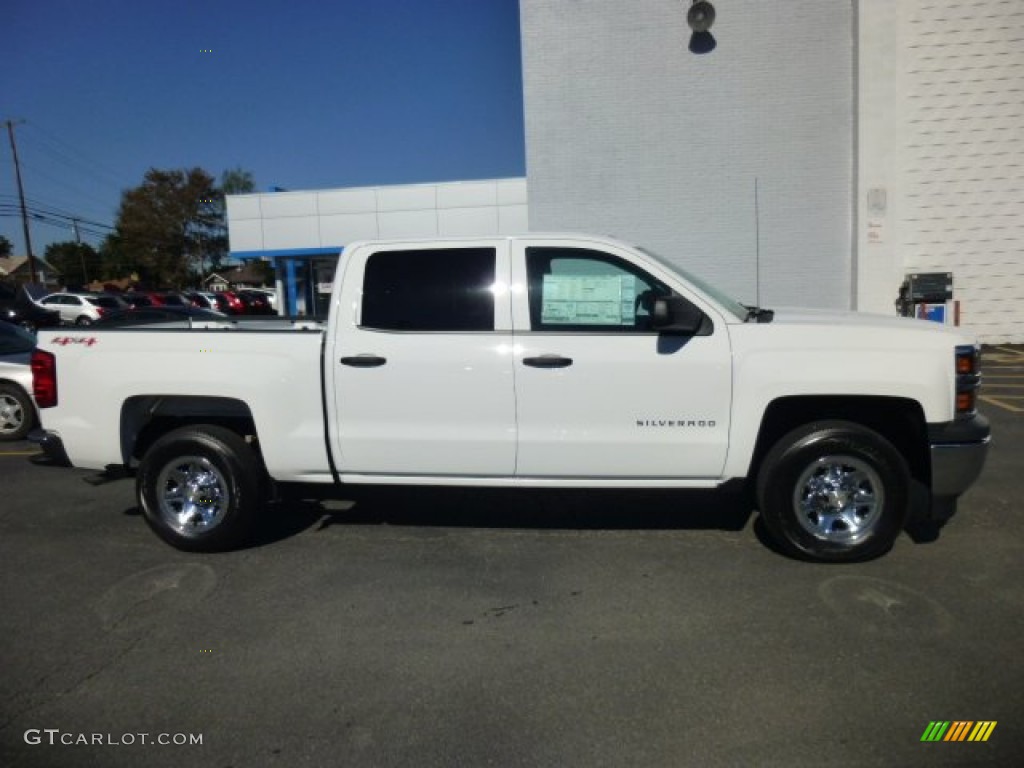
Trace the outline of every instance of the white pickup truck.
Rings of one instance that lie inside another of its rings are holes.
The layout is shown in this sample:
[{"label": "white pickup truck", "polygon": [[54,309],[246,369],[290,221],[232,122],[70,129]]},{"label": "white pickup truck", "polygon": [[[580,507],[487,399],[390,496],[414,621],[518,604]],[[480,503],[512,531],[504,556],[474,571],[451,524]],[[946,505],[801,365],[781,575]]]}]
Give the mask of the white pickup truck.
[{"label": "white pickup truck", "polygon": [[214,550],[240,545],[265,500],[281,488],[304,488],[312,498],[348,484],[431,484],[515,487],[714,488],[743,482],[751,489],[767,528],[789,554],[833,562],[869,558],[885,552],[908,522],[912,484],[930,489],[933,508],[947,509],[981,472],[989,440],[989,424],[975,410],[980,349],[972,338],[932,323],[901,318],[802,310],[765,310],[741,305],[650,252],[611,239],[577,235],[533,236],[353,243],[340,256],[326,325],[245,330],[67,329],[41,332],[33,359],[34,391],[45,428],[34,437],[52,459],[79,467],[135,474],[140,507],[155,533],[182,550]]}]

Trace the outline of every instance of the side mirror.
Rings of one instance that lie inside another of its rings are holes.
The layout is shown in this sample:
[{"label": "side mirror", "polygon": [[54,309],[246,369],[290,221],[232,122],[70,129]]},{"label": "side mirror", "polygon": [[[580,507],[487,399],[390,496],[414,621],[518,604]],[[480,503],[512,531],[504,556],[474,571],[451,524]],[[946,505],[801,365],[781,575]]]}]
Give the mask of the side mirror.
[{"label": "side mirror", "polygon": [[701,310],[681,296],[674,295],[655,299],[651,313],[651,320],[653,328],[661,333],[685,335],[695,335],[701,329],[705,317]]}]

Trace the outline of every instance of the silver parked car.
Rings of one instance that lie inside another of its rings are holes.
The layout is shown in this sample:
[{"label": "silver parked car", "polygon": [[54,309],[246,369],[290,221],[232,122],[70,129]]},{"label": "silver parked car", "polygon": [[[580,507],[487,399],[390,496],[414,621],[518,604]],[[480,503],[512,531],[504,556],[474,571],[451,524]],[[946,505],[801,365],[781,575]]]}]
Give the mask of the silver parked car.
[{"label": "silver parked car", "polygon": [[88,325],[94,322],[107,313],[127,308],[127,304],[120,299],[111,295],[82,293],[61,292],[48,295],[38,300],[38,304],[47,309],[58,311],[62,322],[67,324]]},{"label": "silver parked car", "polygon": [[0,323],[0,441],[13,441],[23,439],[38,420],[32,394],[32,375],[30,365],[31,354],[36,344],[35,337],[20,327],[6,323]]}]

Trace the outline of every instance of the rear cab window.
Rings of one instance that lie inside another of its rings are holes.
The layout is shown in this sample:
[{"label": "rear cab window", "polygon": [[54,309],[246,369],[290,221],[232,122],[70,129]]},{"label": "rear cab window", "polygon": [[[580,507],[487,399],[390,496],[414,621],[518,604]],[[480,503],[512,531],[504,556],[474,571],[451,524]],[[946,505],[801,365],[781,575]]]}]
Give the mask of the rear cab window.
[{"label": "rear cab window", "polygon": [[482,247],[448,248],[384,251],[378,251],[369,256],[364,269],[360,327],[370,330],[409,332],[486,332],[495,330],[495,305],[496,253],[494,248]]}]

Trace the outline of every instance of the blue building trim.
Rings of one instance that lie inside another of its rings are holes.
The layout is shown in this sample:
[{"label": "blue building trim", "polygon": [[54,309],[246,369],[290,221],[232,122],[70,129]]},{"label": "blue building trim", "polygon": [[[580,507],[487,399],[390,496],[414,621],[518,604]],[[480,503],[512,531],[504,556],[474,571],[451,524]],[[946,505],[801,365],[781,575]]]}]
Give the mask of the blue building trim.
[{"label": "blue building trim", "polygon": [[265,250],[249,251],[230,251],[230,257],[242,260],[262,258],[336,256],[342,251],[343,246],[334,246],[336,247]]}]

